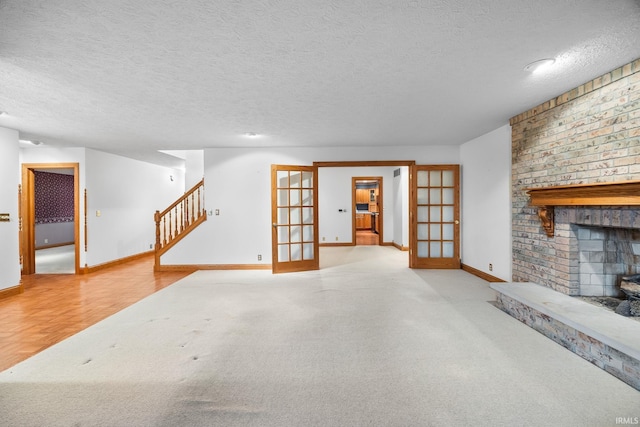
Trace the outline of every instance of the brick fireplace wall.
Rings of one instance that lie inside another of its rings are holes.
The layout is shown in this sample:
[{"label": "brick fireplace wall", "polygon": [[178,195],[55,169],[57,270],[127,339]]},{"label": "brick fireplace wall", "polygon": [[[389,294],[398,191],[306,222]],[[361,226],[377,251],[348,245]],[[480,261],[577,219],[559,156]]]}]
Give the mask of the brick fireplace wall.
[{"label": "brick fireplace wall", "polygon": [[563,94],[511,119],[512,133],[512,199],[513,281],[535,282],[569,295],[580,295],[580,271],[576,224],[613,227],[640,228],[640,209],[625,207],[568,207],[556,208],[554,237],[547,237],[537,216],[537,208],[530,206],[525,189],[558,185],[636,180],[640,179],[640,58]]}]

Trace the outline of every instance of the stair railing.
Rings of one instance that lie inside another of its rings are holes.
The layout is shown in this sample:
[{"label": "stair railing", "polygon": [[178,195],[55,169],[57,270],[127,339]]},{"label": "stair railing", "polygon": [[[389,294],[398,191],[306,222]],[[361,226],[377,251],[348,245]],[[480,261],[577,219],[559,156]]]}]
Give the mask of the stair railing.
[{"label": "stair railing", "polygon": [[156,210],[154,217],[156,228],[155,259],[155,270],[159,270],[160,266],[160,256],[166,252],[199,225],[207,219],[206,211],[204,205],[204,179],[203,179],[162,212]]}]

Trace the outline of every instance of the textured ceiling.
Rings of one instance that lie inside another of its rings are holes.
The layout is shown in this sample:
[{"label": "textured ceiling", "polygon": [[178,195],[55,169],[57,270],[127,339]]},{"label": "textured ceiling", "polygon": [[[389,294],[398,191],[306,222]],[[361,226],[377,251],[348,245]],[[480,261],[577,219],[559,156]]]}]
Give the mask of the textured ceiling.
[{"label": "textured ceiling", "polygon": [[[0,126],[18,129],[22,138],[42,140],[45,145],[90,147],[160,163],[170,157],[155,150],[179,150],[226,146],[351,146],[460,144],[505,124],[509,118],[600,75],[640,57],[640,2],[631,0],[602,1],[598,0],[366,0],[287,1],[135,0],[0,0],[0,112]],[[549,56],[558,59],[555,68],[545,75],[533,75],[522,70],[527,63]],[[246,138],[247,131],[263,135],[257,138]]]}]

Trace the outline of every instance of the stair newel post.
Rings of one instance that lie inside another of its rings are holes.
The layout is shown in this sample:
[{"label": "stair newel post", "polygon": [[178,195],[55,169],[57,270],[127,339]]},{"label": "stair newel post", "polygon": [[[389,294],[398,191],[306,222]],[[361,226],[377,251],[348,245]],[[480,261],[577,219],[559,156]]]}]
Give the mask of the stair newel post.
[{"label": "stair newel post", "polygon": [[154,215],[154,217],[156,232],[155,251],[159,250],[161,246],[160,233],[160,213],[157,209]]}]

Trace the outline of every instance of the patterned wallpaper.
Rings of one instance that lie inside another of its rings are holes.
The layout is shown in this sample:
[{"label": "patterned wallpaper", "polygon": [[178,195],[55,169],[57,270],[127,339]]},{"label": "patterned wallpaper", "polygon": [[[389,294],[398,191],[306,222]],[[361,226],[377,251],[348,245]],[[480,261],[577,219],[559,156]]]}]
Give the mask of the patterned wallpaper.
[{"label": "patterned wallpaper", "polygon": [[74,218],[74,176],[53,173],[34,171],[35,179],[35,224],[67,222],[73,222]]}]

